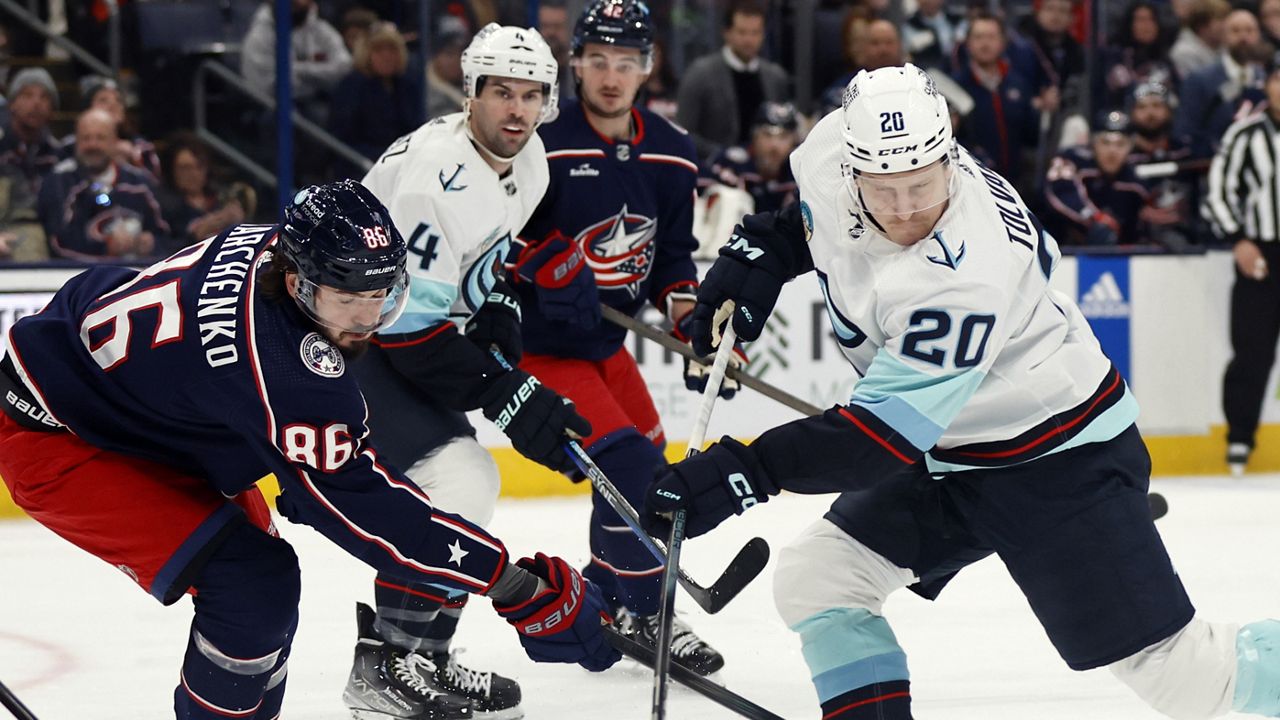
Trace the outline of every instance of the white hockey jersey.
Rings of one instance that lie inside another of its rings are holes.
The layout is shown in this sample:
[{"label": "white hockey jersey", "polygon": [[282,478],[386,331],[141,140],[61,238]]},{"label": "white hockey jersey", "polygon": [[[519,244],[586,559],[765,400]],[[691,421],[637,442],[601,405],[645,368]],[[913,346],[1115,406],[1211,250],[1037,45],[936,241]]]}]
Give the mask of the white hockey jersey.
[{"label": "white hockey jersey", "polygon": [[538,205],[550,182],[544,145],[536,132],[517,156],[510,171],[501,177],[488,165],[466,134],[466,114],[457,113],[434,119],[390,145],[361,181],[388,207],[393,221],[404,237],[409,250],[410,297],[399,320],[383,332],[390,334],[413,333],[448,319],[462,328],[484,301],[493,286],[512,241]]},{"label": "white hockey jersey", "polygon": [[1014,464],[1079,445],[1111,439],[1137,420],[1138,406],[1072,299],[1049,288],[1049,278],[1061,256],[1055,240],[1043,229],[1007,181],[979,164],[965,149],[959,152],[957,191],[931,236],[907,248],[895,244],[861,221],[842,171],[841,117],[837,110],[821,120],[790,159],[802,200],[801,213],[810,250],[837,340],[859,376],[850,405],[863,408],[926,458],[930,471],[940,472]]}]

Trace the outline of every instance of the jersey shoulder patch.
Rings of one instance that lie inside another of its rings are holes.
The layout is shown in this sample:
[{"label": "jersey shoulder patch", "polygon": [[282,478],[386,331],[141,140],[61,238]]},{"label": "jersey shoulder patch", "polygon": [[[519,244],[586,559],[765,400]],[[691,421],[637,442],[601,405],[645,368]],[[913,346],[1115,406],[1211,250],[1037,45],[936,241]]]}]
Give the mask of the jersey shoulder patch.
[{"label": "jersey shoulder patch", "polygon": [[300,344],[299,350],[302,361],[305,367],[317,375],[327,378],[341,377],[345,371],[345,360],[340,350],[318,333],[313,332],[304,336]]}]

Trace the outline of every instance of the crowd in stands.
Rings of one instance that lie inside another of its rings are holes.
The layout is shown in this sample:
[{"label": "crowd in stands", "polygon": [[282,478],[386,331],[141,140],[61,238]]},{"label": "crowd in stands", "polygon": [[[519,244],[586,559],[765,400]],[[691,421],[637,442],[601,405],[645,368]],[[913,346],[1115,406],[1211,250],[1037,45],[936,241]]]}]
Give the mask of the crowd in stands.
[{"label": "crowd in stands", "polygon": [[[927,70],[951,106],[957,139],[981,161],[1010,179],[1063,246],[1142,246],[1179,251],[1220,241],[1201,218],[1207,169],[1232,124],[1266,108],[1265,80],[1280,38],[1280,0],[1132,0],[1126,4],[1095,3],[1092,35],[1082,4],[1073,0],[1020,0],[1000,4],[943,0],[823,0],[818,3],[810,78],[796,78],[794,7],[762,0],[695,0],[678,17],[670,0],[654,0],[653,9],[663,26],[642,102],[689,130],[703,165],[700,194],[736,198],[735,210],[772,209],[796,201],[786,157],[821,115],[840,106],[844,88],[856,72],[910,61]],[[145,15],[164,0],[126,2],[125,73],[117,80],[94,74],[56,80],[47,68],[46,47],[11,18],[0,22],[0,143],[0,259],[6,262],[136,260],[162,255],[236,222],[260,217],[256,195],[270,189],[244,180],[167,103],[139,103],[157,92],[136,84],[150,77]],[[429,4],[429,34],[419,33],[420,0],[292,0],[289,18],[276,18],[273,1],[219,0],[238,41],[218,59],[241,73],[248,88],[270,98],[274,94],[276,22],[289,22],[292,41],[291,85],[297,110],[368,160],[426,120],[463,109],[461,54],[474,33],[487,22],[527,25],[529,4],[518,0],[448,0]],[[561,98],[575,95],[569,48],[579,0],[542,0],[535,20],[561,65]],[[66,0],[41,0],[43,18],[62,12],[68,37],[105,54],[103,19]],[[363,176],[363,166],[322,150],[298,149],[303,181]],[[270,146],[272,114],[245,101],[240,109],[245,148]]]}]

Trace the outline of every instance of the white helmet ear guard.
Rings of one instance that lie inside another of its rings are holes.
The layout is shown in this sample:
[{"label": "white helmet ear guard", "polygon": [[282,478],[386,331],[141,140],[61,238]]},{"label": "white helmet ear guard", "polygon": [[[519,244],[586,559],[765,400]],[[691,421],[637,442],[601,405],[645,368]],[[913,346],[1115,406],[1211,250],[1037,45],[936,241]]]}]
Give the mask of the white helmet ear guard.
[{"label": "white helmet ear guard", "polygon": [[553,121],[558,113],[558,85],[559,67],[548,45],[536,29],[506,26],[490,23],[478,32],[462,55],[463,88],[466,98],[473,99],[479,94],[483,77],[503,77],[540,82],[544,87],[543,105],[537,121],[538,125]]},{"label": "white helmet ear guard", "polygon": [[846,160],[854,173],[897,173],[922,168],[954,152],[950,114],[945,100],[938,91],[934,82],[924,71],[909,63],[903,66],[881,68],[871,71],[861,70],[850,82],[843,93],[842,114]]}]

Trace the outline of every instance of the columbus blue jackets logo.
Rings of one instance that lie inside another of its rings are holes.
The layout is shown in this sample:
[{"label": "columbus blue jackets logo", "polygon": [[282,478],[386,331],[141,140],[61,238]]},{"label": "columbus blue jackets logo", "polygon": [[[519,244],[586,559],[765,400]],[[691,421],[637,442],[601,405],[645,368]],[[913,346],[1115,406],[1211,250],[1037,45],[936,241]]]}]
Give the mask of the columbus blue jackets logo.
[{"label": "columbus blue jackets logo", "polygon": [[323,377],[338,377],[344,374],[345,368],[345,361],[340,351],[319,334],[313,332],[304,337],[300,346],[300,353],[304,364],[313,372]]},{"label": "columbus blue jackets logo", "polygon": [[633,297],[637,296],[641,285],[650,272],[655,254],[656,221],[652,218],[629,212],[624,204],[622,209],[615,215],[585,228],[575,239],[583,249],[588,265],[594,273],[597,285],[604,289],[624,289]]}]

